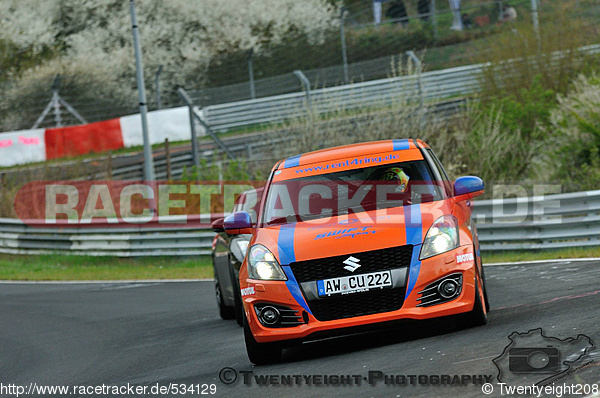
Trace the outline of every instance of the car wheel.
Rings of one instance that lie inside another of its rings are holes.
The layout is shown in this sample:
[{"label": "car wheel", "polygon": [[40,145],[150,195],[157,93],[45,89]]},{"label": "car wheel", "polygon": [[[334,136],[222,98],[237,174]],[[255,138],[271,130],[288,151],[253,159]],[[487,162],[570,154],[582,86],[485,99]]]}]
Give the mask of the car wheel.
[{"label": "car wheel", "polygon": [[487,314],[481,301],[481,299],[478,286],[476,285],[475,295],[475,299],[473,309],[467,313],[459,315],[458,322],[459,326],[463,328],[467,328],[481,326],[487,324]]},{"label": "car wheel", "polygon": [[226,306],[223,301],[222,291],[219,284],[218,279],[215,278],[215,294],[219,312],[220,317],[225,320],[233,319],[235,315],[234,311],[236,310],[232,307]]},{"label": "car wheel", "polygon": [[259,343],[255,340],[245,317],[243,323],[245,343],[248,357],[251,362],[256,365],[265,365],[275,363],[281,361],[282,353],[283,349],[281,344],[277,343]]},{"label": "car wheel", "polygon": [[[481,272],[481,283],[483,291],[483,294],[485,302],[485,307],[486,313],[490,313],[490,306],[489,299],[487,293],[487,289],[485,277],[485,273],[484,268],[482,262],[480,262]],[[473,246],[474,252],[474,253],[478,253],[477,252]]]},{"label": "car wheel", "polygon": [[485,303],[485,307],[486,313],[489,313],[490,311],[490,306],[489,299],[487,293],[487,288],[485,279],[485,275],[483,265],[482,266],[482,270],[481,279],[483,288],[483,292]]}]

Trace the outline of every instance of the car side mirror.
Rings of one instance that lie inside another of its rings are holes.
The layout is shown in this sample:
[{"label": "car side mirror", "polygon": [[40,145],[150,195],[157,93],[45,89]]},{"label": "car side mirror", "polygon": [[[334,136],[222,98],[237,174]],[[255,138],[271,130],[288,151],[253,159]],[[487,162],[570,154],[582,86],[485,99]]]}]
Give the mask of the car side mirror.
[{"label": "car side mirror", "polygon": [[454,195],[457,200],[467,200],[480,195],[484,193],[484,189],[485,189],[483,180],[481,178],[474,176],[463,176],[456,179],[454,183]]},{"label": "car side mirror", "polygon": [[244,211],[240,211],[231,214],[226,217],[223,222],[223,227],[226,233],[230,235],[247,234],[253,234],[253,229],[252,220],[250,214]]},{"label": "car side mirror", "polygon": [[213,231],[217,233],[221,232],[225,232],[223,225],[224,223],[224,218],[219,218],[212,222],[211,227]]}]

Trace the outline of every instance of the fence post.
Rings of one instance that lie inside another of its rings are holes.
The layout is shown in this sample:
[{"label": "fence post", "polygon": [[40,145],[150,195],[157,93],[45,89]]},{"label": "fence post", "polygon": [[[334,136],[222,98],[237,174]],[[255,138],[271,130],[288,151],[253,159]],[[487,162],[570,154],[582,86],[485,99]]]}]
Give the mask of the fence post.
[{"label": "fence post", "polygon": [[250,91],[251,99],[255,99],[256,97],[255,84],[254,78],[253,63],[253,48],[251,48],[248,53],[248,65],[249,79]]},{"label": "fence post", "polygon": [[437,16],[436,7],[436,0],[431,0],[430,9],[431,19],[433,30],[433,34],[434,42],[437,42],[439,37],[438,36]]},{"label": "fence post", "polygon": [[169,143],[169,139],[165,137],[165,151],[166,167],[166,171],[167,181],[169,181],[172,179],[171,162],[170,150]]},{"label": "fence post", "polygon": [[109,181],[112,180],[112,151],[108,151],[107,154],[107,177]]},{"label": "fence post", "polygon": [[52,89],[52,100],[54,112],[55,122],[55,127],[63,127],[60,108],[59,94],[60,80],[60,74],[57,74],[53,82]]},{"label": "fence post", "polygon": [[134,50],[136,63],[136,77],[138,89],[139,104],[141,120],[143,141],[144,165],[144,177],[147,182],[154,181],[155,177],[154,170],[153,155],[149,137],[149,133],[147,115],[147,108],[144,77],[143,74],[143,64],[140,45],[137,19],[134,0],[130,0],[130,8],[134,46]]},{"label": "fence post", "polygon": [[157,110],[161,110],[161,104],[160,83],[160,75],[162,71],[163,67],[162,63],[158,69],[155,76],[155,80],[156,98]]},{"label": "fence post", "polygon": [[52,96],[50,101],[45,108],[32,127],[32,129],[37,129],[46,117],[52,108],[54,109],[55,121],[56,127],[62,127],[62,120],[60,108],[61,105],[65,107],[81,124],[87,124],[87,122],[70,104],[60,97],[59,91],[60,87],[60,74],[57,74],[54,79],[52,85]]},{"label": "fence post", "polygon": [[218,177],[219,183],[221,186],[222,188],[223,184],[223,180],[224,178],[223,171],[223,162],[224,161],[220,160],[216,162],[218,171]]},{"label": "fence post", "polygon": [[182,87],[178,89],[178,94],[180,97],[186,104],[188,108],[189,119],[191,132],[191,136],[192,154],[194,166],[198,169],[199,167],[199,157],[197,140],[197,136],[193,106],[194,106],[193,102]]},{"label": "fence post", "polygon": [[421,128],[423,128],[425,122],[424,105],[424,100],[422,80],[422,63],[420,59],[413,53],[415,52],[408,50],[410,51],[406,51],[407,56],[410,58],[415,65],[417,69],[418,97],[419,95],[419,111],[421,116],[420,121]]},{"label": "fence post", "polygon": [[305,91],[306,98],[308,106],[309,104],[310,106],[311,96],[310,82],[309,80],[301,70],[294,70],[293,72],[294,74],[299,80]]},{"label": "fence post", "polygon": [[[190,119],[192,135],[192,148],[193,152],[196,151],[194,158],[195,165],[198,167],[199,165],[199,160],[197,159],[198,153],[197,154],[198,149],[196,139],[195,120],[197,120],[204,128],[207,134],[210,136],[220,149],[224,151],[230,159],[234,159],[233,155],[227,148],[224,144],[214,133],[209,126],[194,110],[194,104],[192,100],[184,89],[180,87],[177,90],[178,95],[184,102],[188,106],[189,110]],[[198,160],[198,163],[195,161]]]},{"label": "fence post", "polygon": [[539,24],[538,5],[537,0],[531,0],[532,13],[533,25],[534,32],[536,37],[537,43],[538,52],[541,52],[541,40],[540,33]]},{"label": "fence post", "polygon": [[341,7],[340,12],[340,34],[342,50],[343,64],[343,68],[344,80],[345,84],[349,84],[349,77],[348,64],[347,49],[345,35],[345,19],[346,7]]}]

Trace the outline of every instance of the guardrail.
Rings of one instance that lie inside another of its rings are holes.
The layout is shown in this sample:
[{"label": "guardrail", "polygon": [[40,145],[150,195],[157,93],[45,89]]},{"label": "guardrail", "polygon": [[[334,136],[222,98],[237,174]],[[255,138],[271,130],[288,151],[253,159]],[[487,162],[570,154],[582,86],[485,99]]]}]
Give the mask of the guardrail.
[{"label": "guardrail", "polygon": [[475,201],[474,212],[482,251],[553,249],[577,247],[600,246],[600,190],[583,192],[496,200]]},{"label": "guardrail", "polygon": [[[372,106],[384,107],[402,101],[418,99],[418,75],[410,75],[320,89],[310,91],[310,96],[305,92],[300,92],[256,99],[209,106],[202,109],[203,117],[207,124],[215,131],[220,132],[252,125],[279,123],[305,114],[308,107],[315,114],[326,114],[342,110],[347,111]],[[485,65],[478,64],[424,73],[421,76],[424,100],[432,100],[476,93],[479,86],[478,77]]]},{"label": "guardrail", "polygon": [[[212,230],[191,225],[182,224],[175,229],[167,229],[154,222],[137,227],[106,225],[90,227],[38,227],[25,224],[21,220],[7,219],[0,219],[0,253],[17,254],[40,254],[57,252],[67,254],[99,256],[135,257],[148,256],[189,256],[210,255],[214,234]],[[176,221],[178,217],[170,217],[171,221]]]},{"label": "guardrail", "polygon": [[[511,199],[474,201],[474,213],[482,251],[523,250],[535,250],[577,247],[600,246],[600,190],[583,192]],[[191,223],[168,229],[161,227],[156,223],[139,227],[102,225],[93,227],[76,227],[54,228],[29,226],[18,220],[10,219],[0,219],[0,253],[23,254],[37,254],[55,252],[100,256],[136,257],[143,256],[187,256],[210,255],[214,234],[210,229],[202,228]],[[171,216],[170,221],[179,220],[178,216]]]},{"label": "guardrail", "polygon": [[[484,63],[422,73],[376,80],[314,90],[306,91],[208,106],[202,109],[203,118],[213,131],[219,132],[254,125],[278,123],[302,114],[306,106],[310,106],[315,114],[324,114],[341,109],[350,110],[372,105],[385,105],[409,98],[415,98],[418,91],[418,80],[421,79],[423,100],[433,100],[475,94],[479,89],[479,79],[483,70],[490,64]],[[581,47],[578,51],[585,54],[600,54],[600,44]],[[555,63],[566,54],[557,51],[549,55]],[[516,62],[519,60],[509,60],[505,62]],[[534,66],[534,60],[530,60]]]}]

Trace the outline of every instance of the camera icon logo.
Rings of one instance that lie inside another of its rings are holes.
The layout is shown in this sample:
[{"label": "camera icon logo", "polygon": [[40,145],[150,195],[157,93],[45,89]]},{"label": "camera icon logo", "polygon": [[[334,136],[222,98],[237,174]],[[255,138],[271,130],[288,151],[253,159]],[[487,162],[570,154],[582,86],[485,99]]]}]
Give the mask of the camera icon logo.
[{"label": "camera icon logo", "polygon": [[508,350],[509,358],[509,370],[513,373],[520,374],[554,374],[560,371],[560,352],[557,348],[550,346],[546,347],[526,348],[512,348]]},{"label": "camera icon logo", "polygon": [[594,362],[592,353],[599,352],[589,336],[581,334],[564,338],[559,338],[545,335],[541,327],[524,332],[513,332],[508,337],[509,342],[504,348],[502,353],[492,360],[498,371],[497,381],[510,385],[544,385],[560,379],[568,377],[568,380],[575,380],[576,376],[572,375]]}]

